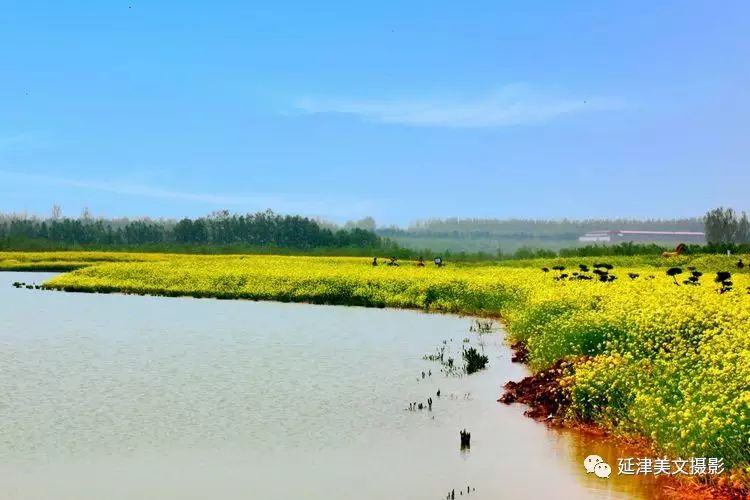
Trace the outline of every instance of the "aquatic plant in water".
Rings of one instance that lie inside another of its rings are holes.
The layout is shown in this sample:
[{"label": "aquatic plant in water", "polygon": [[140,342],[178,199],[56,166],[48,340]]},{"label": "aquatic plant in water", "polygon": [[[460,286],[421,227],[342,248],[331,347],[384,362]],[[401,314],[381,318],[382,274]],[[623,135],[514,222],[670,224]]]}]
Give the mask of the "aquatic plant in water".
[{"label": "aquatic plant in water", "polygon": [[467,374],[471,374],[476,372],[485,368],[488,363],[489,359],[486,355],[481,353],[475,347],[470,347],[463,350],[462,355],[465,362],[465,369]]}]

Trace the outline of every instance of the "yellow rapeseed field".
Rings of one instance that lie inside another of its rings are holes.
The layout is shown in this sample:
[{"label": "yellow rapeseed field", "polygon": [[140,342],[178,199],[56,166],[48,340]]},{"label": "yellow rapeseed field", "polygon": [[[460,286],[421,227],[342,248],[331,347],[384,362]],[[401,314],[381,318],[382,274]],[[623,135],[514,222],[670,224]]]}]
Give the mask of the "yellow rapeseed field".
[{"label": "yellow rapeseed field", "polygon": [[82,268],[98,263],[111,262],[145,261],[162,260],[169,258],[180,258],[176,255],[149,253],[104,252],[94,251],[60,251],[58,252],[0,252],[0,271],[63,271]]},{"label": "yellow rapeseed field", "polygon": [[[409,308],[503,317],[512,338],[528,343],[530,368],[541,371],[563,358],[574,362],[574,372],[561,381],[571,399],[568,418],[595,422],[619,432],[651,438],[664,453],[676,457],[721,457],[744,482],[750,470],[750,275],[747,269],[736,268],[737,256],[680,257],[676,260],[653,258],[571,259],[509,263],[415,267],[413,263],[402,263],[401,267],[371,266],[369,259],[271,256],[182,256],[150,255],[143,259],[119,256],[123,262],[95,263],[82,254],[70,259],[91,264],[48,281],[47,287],[74,291],[107,292],[273,300]],[[591,272],[596,259],[615,265],[607,274],[618,278],[605,283]],[[731,271],[732,275],[723,285],[715,281],[717,271]],[[668,276],[665,270],[678,264],[682,274]],[[591,267],[590,271],[579,271],[581,263]],[[687,284],[693,271],[695,284]],[[595,279],[576,279],[581,274]]]}]

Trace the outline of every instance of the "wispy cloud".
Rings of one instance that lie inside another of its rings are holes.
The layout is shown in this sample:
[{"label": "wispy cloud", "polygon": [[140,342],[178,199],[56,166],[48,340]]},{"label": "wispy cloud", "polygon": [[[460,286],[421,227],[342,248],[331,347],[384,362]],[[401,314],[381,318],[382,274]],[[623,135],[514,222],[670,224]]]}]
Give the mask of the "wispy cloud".
[{"label": "wispy cloud", "polygon": [[172,190],[158,187],[120,182],[85,180],[52,176],[41,174],[33,174],[4,171],[0,171],[2,175],[30,182],[35,182],[58,186],[63,186],[108,192],[118,194],[139,196],[163,199],[169,199],[216,204],[235,205],[255,202],[270,201],[270,198],[266,200],[259,198],[242,197],[190,192]]},{"label": "wispy cloud", "polygon": [[488,95],[470,99],[434,99],[392,100],[324,98],[303,98],[296,103],[296,110],[309,114],[334,113],[354,115],[373,122],[419,126],[454,127],[496,127],[543,124],[564,115],[582,112],[613,110],[622,108],[624,104],[622,100],[609,97],[593,96],[583,97],[561,96],[526,85],[510,85]]},{"label": "wispy cloud", "polygon": [[374,205],[366,200],[321,198],[311,199],[280,194],[253,194],[233,195],[176,190],[157,186],[115,181],[79,179],[39,174],[17,172],[0,170],[0,178],[49,185],[59,187],[68,187],[128,196],[144,197],[162,200],[170,200],[202,204],[214,208],[224,208],[240,210],[261,210],[269,208],[279,212],[309,215],[340,216],[365,215]]}]

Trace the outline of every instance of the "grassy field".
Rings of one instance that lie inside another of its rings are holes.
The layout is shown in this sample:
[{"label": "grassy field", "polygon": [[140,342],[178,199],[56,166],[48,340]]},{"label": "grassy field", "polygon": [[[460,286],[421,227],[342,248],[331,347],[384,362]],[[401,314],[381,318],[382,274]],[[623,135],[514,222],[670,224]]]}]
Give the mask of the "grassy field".
[{"label": "grassy field", "polygon": [[[503,317],[513,340],[526,342],[529,352],[528,364],[535,371],[546,370],[560,360],[571,361],[560,381],[567,395],[566,419],[596,423],[618,433],[647,437],[660,451],[673,457],[721,457],[734,472],[730,480],[747,486],[750,462],[750,273],[735,266],[739,257],[750,263],[750,256],[708,255],[670,259],[655,257],[584,258],[464,264],[419,268],[407,262],[398,267],[370,266],[370,259],[268,256],[200,256],[153,254],[0,254],[0,269],[51,269],[50,265],[79,269],[48,281],[46,287],[72,291],[107,292],[254,299],[408,308]],[[603,275],[617,278],[606,282],[591,271],[600,260],[615,267]],[[723,284],[715,281],[718,270],[733,273]],[[681,273],[670,277],[666,270],[679,266]],[[581,271],[579,264],[588,265],[589,271]]]},{"label": "grassy field", "polygon": [[520,248],[531,247],[538,249],[558,250],[562,248],[568,248],[577,245],[577,241],[568,239],[549,239],[531,238],[527,239],[492,237],[471,237],[459,238],[412,235],[389,235],[388,237],[404,248],[419,250],[428,249],[438,253],[448,251],[456,253],[461,252],[473,253],[482,251],[496,256],[498,249],[505,253],[511,254]]}]

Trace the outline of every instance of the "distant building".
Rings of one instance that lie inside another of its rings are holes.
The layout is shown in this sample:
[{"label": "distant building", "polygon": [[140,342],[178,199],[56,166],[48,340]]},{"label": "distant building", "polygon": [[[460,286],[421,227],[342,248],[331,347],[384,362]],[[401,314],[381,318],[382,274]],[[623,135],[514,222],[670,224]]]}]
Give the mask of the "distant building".
[{"label": "distant building", "polygon": [[705,243],[705,233],[692,231],[657,231],[635,230],[602,230],[589,232],[583,235],[578,238],[579,242],[584,242],[591,243],[602,242],[606,243],[613,242],[617,243],[633,241],[636,242],[670,242],[701,243]]},{"label": "distant building", "polygon": [[596,231],[590,232],[578,238],[580,242],[610,242],[612,238],[611,235],[612,231],[608,231]]}]

